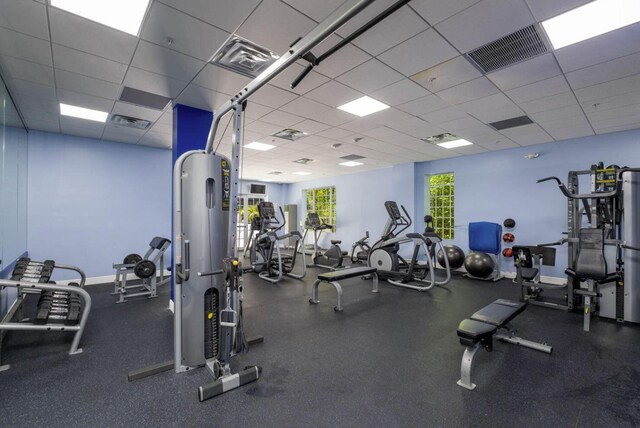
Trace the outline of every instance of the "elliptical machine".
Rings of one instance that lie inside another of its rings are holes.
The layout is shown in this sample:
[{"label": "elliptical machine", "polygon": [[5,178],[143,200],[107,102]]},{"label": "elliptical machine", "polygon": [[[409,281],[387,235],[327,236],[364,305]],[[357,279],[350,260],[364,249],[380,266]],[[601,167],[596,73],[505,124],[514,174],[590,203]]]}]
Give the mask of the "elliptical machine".
[{"label": "elliptical machine", "polygon": [[[369,254],[368,266],[378,268],[378,276],[393,285],[425,292],[437,285],[444,286],[450,281],[451,275],[448,260],[445,256],[445,266],[446,278],[441,281],[436,281],[433,258],[431,254],[440,250],[444,251],[442,240],[435,232],[415,233],[409,233],[403,236],[400,234],[412,225],[412,220],[405,208],[401,206],[404,216],[395,201],[386,201],[385,205],[389,218],[385,226],[381,239],[374,243]],[[406,243],[411,243],[413,247],[412,258],[408,261],[399,255],[400,245]],[[418,263],[418,257],[422,247],[426,255],[426,263]]]},{"label": "elliptical machine", "polygon": [[302,241],[305,242],[305,239],[309,230],[313,230],[314,239],[312,259],[312,263],[306,266],[311,267],[319,267],[331,269],[334,269],[342,267],[342,262],[343,254],[339,245],[343,241],[339,240],[330,240],[331,248],[324,252],[320,251],[318,244],[320,238],[323,230],[332,230],[334,226],[321,221],[317,213],[309,212],[305,223],[306,229]]},{"label": "elliptical machine", "polygon": [[[250,252],[251,271],[257,273],[260,278],[272,283],[278,283],[285,275],[297,279],[302,279],[306,274],[306,264],[304,251],[302,254],[303,269],[302,274],[292,274],[297,258],[298,248],[303,238],[299,231],[295,231],[282,235],[276,233],[286,225],[284,213],[280,206],[281,221],[276,217],[273,203],[264,201],[258,204],[258,209],[261,229],[252,241]],[[293,250],[289,253],[283,253],[279,242],[291,239],[295,242]]]}]

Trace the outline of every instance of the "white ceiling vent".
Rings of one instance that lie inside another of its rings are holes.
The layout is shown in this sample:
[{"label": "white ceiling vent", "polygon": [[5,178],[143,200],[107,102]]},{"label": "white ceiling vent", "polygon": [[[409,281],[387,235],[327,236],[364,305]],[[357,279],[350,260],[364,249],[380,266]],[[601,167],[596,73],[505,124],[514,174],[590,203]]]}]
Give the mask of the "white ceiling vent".
[{"label": "white ceiling vent", "polygon": [[292,162],[302,164],[306,164],[304,165],[315,162],[315,160],[314,159],[306,158],[302,158],[297,160],[292,161]]},{"label": "white ceiling vent", "polygon": [[284,172],[278,171],[274,171],[267,173],[270,175],[280,175],[284,174]]},{"label": "white ceiling vent", "polygon": [[294,141],[304,137],[308,134],[306,133],[298,130],[287,128],[270,135],[272,135],[272,136],[292,141]]},{"label": "white ceiling vent", "polygon": [[536,25],[531,25],[483,46],[466,54],[467,58],[478,68],[484,73],[488,73],[540,55],[548,51],[547,47]]},{"label": "white ceiling vent", "polygon": [[262,71],[280,57],[278,55],[256,44],[238,36],[232,36],[217,54],[211,62],[216,65],[246,76],[254,78],[258,76]]},{"label": "white ceiling vent", "polygon": [[111,117],[110,121],[117,125],[129,127],[137,129],[147,129],[151,123],[150,121],[131,117],[115,114]]}]

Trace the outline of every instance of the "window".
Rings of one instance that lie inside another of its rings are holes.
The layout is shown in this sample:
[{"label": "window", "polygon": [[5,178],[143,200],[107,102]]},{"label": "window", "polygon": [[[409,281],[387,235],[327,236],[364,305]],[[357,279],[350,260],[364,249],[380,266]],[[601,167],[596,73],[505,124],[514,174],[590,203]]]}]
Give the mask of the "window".
[{"label": "window", "polygon": [[309,189],[305,190],[306,204],[306,212],[316,212],[322,221],[328,224],[333,225],[332,232],[335,232],[336,228],[336,192],[335,187],[323,187],[325,188]]},{"label": "window", "polygon": [[425,185],[426,213],[431,215],[433,218],[432,226],[443,239],[454,239],[454,173],[444,173],[430,176],[425,176]]}]

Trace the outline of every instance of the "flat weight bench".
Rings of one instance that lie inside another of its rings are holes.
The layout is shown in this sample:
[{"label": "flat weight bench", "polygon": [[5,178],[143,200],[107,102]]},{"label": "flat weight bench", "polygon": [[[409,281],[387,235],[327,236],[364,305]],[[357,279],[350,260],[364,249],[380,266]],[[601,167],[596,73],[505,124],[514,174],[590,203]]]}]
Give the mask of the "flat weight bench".
[{"label": "flat weight bench", "polygon": [[[493,338],[501,341],[523,346],[532,349],[551,354],[552,347],[542,343],[534,342],[515,336],[515,331],[507,326],[510,321],[525,310],[527,304],[504,299],[498,299],[475,313],[468,319],[463,320],[458,326],[457,333],[460,339],[460,343],[466,346],[461,363],[461,377],[457,384],[467,389],[472,390],[477,386],[471,382],[471,372],[475,356],[481,348],[485,348],[489,353],[493,350]],[[506,329],[508,333],[498,333],[498,329]]]},{"label": "flat weight bench", "polygon": [[337,292],[337,304],[334,308],[335,311],[342,311],[342,296],[343,292],[339,281],[360,276],[372,275],[373,283],[372,292],[377,293],[378,291],[378,282],[377,269],[370,267],[358,267],[333,271],[320,274],[317,278],[312,287],[312,296],[308,303],[315,304],[319,303],[318,296],[318,290],[319,284],[324,282],[333,285]]}]

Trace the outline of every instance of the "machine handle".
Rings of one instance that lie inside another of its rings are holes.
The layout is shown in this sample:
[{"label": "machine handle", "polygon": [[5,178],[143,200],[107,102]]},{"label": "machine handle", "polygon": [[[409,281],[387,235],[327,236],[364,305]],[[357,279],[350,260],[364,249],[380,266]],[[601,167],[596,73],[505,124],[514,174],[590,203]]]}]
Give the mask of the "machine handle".
[{"label": "machine handle", "polygon": [[537,183],[541,183],[546,181],[550,181],[552,180],[557,182],[559,188],[565,197],[572,199],[578,199],[582,200],[587,199],[593,199],[608,198],[613,197],[619,195],[620,187],[618,184],[614,190],[607,192],[584,194],[574,194],[570,193],[566,186],[561,182],[561,180],[554,176],[552,176],[537,180]]},{"label": "machine handle", "polygon": [[624,172],[640,172],[640,168],[622,168],[618,170],[618,178],[621,179]]},{"label": "machine handle", "polygon": [[189,240],[185,240],[184,243],[184,256],[183,254],[184,261],[182,266],[178,265],[176,270],[176,274],[180,279],[184,281],[188,281],[190,277],[190,244]]},{"label": "machine handle", "polygon": [[207,272],[199,272],[197,273],[198,277],[202,277],[209,276],[219,275],[223,273],[223,270],[215,270],[217,271]]},{"label": "machine handle", "polygon": [[406,216],[406,217],[402,219],[405,221],[407,228],[412,224],[411,216],[409,215],[407,211],[403,205],[401,205],[401,207]]}]

